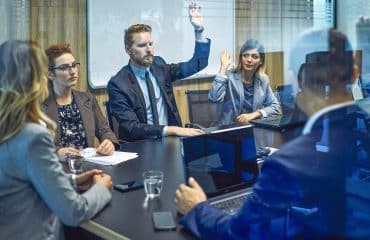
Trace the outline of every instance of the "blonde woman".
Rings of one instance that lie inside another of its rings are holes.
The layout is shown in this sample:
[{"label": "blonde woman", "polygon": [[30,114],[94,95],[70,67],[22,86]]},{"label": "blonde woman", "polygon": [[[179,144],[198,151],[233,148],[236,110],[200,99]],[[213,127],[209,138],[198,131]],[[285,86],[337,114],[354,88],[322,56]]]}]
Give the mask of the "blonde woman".
[{"label": "blonde woman", "polygon": [[227,71],[231,63],[231,57],[227,51],[223,51],[220,57],[221,65],[220,70],[213,82],[209,94],[209,99],[214,102],[218,102],[223,103],[223,111],[217,124],[227,124],[237,122],[244,124],[248,124],[250,120],[262,117],[265,117],[280,113],[280,107],[278,101],[274,95],[269,84],[269,79],[265,72],[265,57],[264,48],[256,39],[248,39],[243,45],[240,50],[238,65],[233,71]]},{"label": "blonde woman", "polygon": [[[76,226],[93,216],[111,200],[111,194],[109,190],[112,186],[111,177],[98,170],[91,170],[76,177],[65,173],[62,169],[55,151],[52,134],[56,124],[41,112],[41,103],[48,95],[47,80],[46,76],[48,63],[45,54],[36,42],[26,41],[8,41],[0,45],[0,182],[0,239],[60,239],[64,238],[60,220],[67,225]],[[91,184],[89,189],[83,194],[77,193],[72,185]]]}]

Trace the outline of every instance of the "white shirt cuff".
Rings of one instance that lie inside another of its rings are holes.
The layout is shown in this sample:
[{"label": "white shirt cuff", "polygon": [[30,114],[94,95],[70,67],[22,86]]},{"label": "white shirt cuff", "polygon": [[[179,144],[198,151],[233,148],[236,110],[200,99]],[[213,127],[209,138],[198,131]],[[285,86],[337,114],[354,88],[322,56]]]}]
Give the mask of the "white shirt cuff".
[{"label": "white shirt cuff", "polygon": [[164,137],[168,136],[167,130],[167,126],[164,126],[163,130],[162,131],[162,137]]},{"label": "white shirt cuff", "polygon": [[74,189],[78,189],[78,186],[76,180],[76,174],[71,174],[71,182]]}]

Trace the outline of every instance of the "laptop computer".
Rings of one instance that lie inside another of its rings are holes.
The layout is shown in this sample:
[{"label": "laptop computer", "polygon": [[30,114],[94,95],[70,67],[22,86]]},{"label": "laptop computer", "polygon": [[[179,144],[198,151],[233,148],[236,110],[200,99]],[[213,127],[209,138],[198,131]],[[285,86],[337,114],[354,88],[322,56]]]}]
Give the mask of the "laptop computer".
[{"label": "laptop computer", "polygon": [[291,85],[284,85],[286,86],[281,86],[282,88],[276,92],[276,96],[279,100],[281,105],[282,115],[276,115],[264,118],[254,119],[249,122],[255,125],[255,126],[260,127],[275,129],[283,129],[300,125],[302,125],[307,121],[307,117],[303,114],[296,108],[294,103],[295,99],[293,95],[293,91]]},{"label": "laptop computer", "polygon": [[237,211],[245,200],[251,194],[252,190],[251,186],[254,184],[259,174],[256,149],[253,131],[253,127],[248,126],[186,138],[182,138],[183,148],[183,153],[184,173],[187,180],[190,176],[197,180],[204,190],[211,205],[220,208],[226,212],[231,214]]},{"label": "laptop computer", "polygon": [[284,113],[281,115],[276,115],[269,117],[251,120],[250,123],[254,124],[255,126],[260,127],[275,129],[279,129],[279,130],[297,126],[302,125],[306,122],[307,118],[292,112],[288,112],[290,113]]}]

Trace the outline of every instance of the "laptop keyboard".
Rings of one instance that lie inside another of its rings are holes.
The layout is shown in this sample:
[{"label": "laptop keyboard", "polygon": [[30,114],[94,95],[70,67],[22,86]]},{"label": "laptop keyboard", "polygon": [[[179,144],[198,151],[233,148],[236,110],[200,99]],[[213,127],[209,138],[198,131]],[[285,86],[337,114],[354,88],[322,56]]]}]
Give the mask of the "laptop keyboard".
[{"label": "laptop keyboard", "polygon": [[229,214],[233,214],[237,212],[241,207],[246,200],[248,198],[252,195],[250,193],[248,194],[240,195],[235,197],[211,203],[211,205]]}]

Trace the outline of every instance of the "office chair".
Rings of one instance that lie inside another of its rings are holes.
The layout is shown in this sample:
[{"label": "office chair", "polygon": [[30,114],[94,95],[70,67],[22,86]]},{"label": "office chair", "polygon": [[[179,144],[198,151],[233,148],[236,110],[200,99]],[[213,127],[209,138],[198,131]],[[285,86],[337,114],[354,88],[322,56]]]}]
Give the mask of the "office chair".
[{"label": "office chair", "polygon": [[208,90],[188,90],[186,91],[188,107],[189,115],[189,119],[190,123],[186,124],[185,127],[206,128],[211,127],[215,123],[218,118],[221,111],[221,104],[212,102],[208,98]]},{"label": "office chair", "polygon": [[295,107],[295,97],[293,92],[293,88],[291,84],[287,84],[289,85],[280,85],[275,88],[275,92],[274,93],[280,104],[283,113],[294,109]]},{"label": "office chair", "polygon": [[118,138],[119,134],[119,126],[118,122],[114,117],[111,111],[110,104],[109,106],[109,101],[105,101],[107,102],[104,102],[106,118],[111,129]]}]

